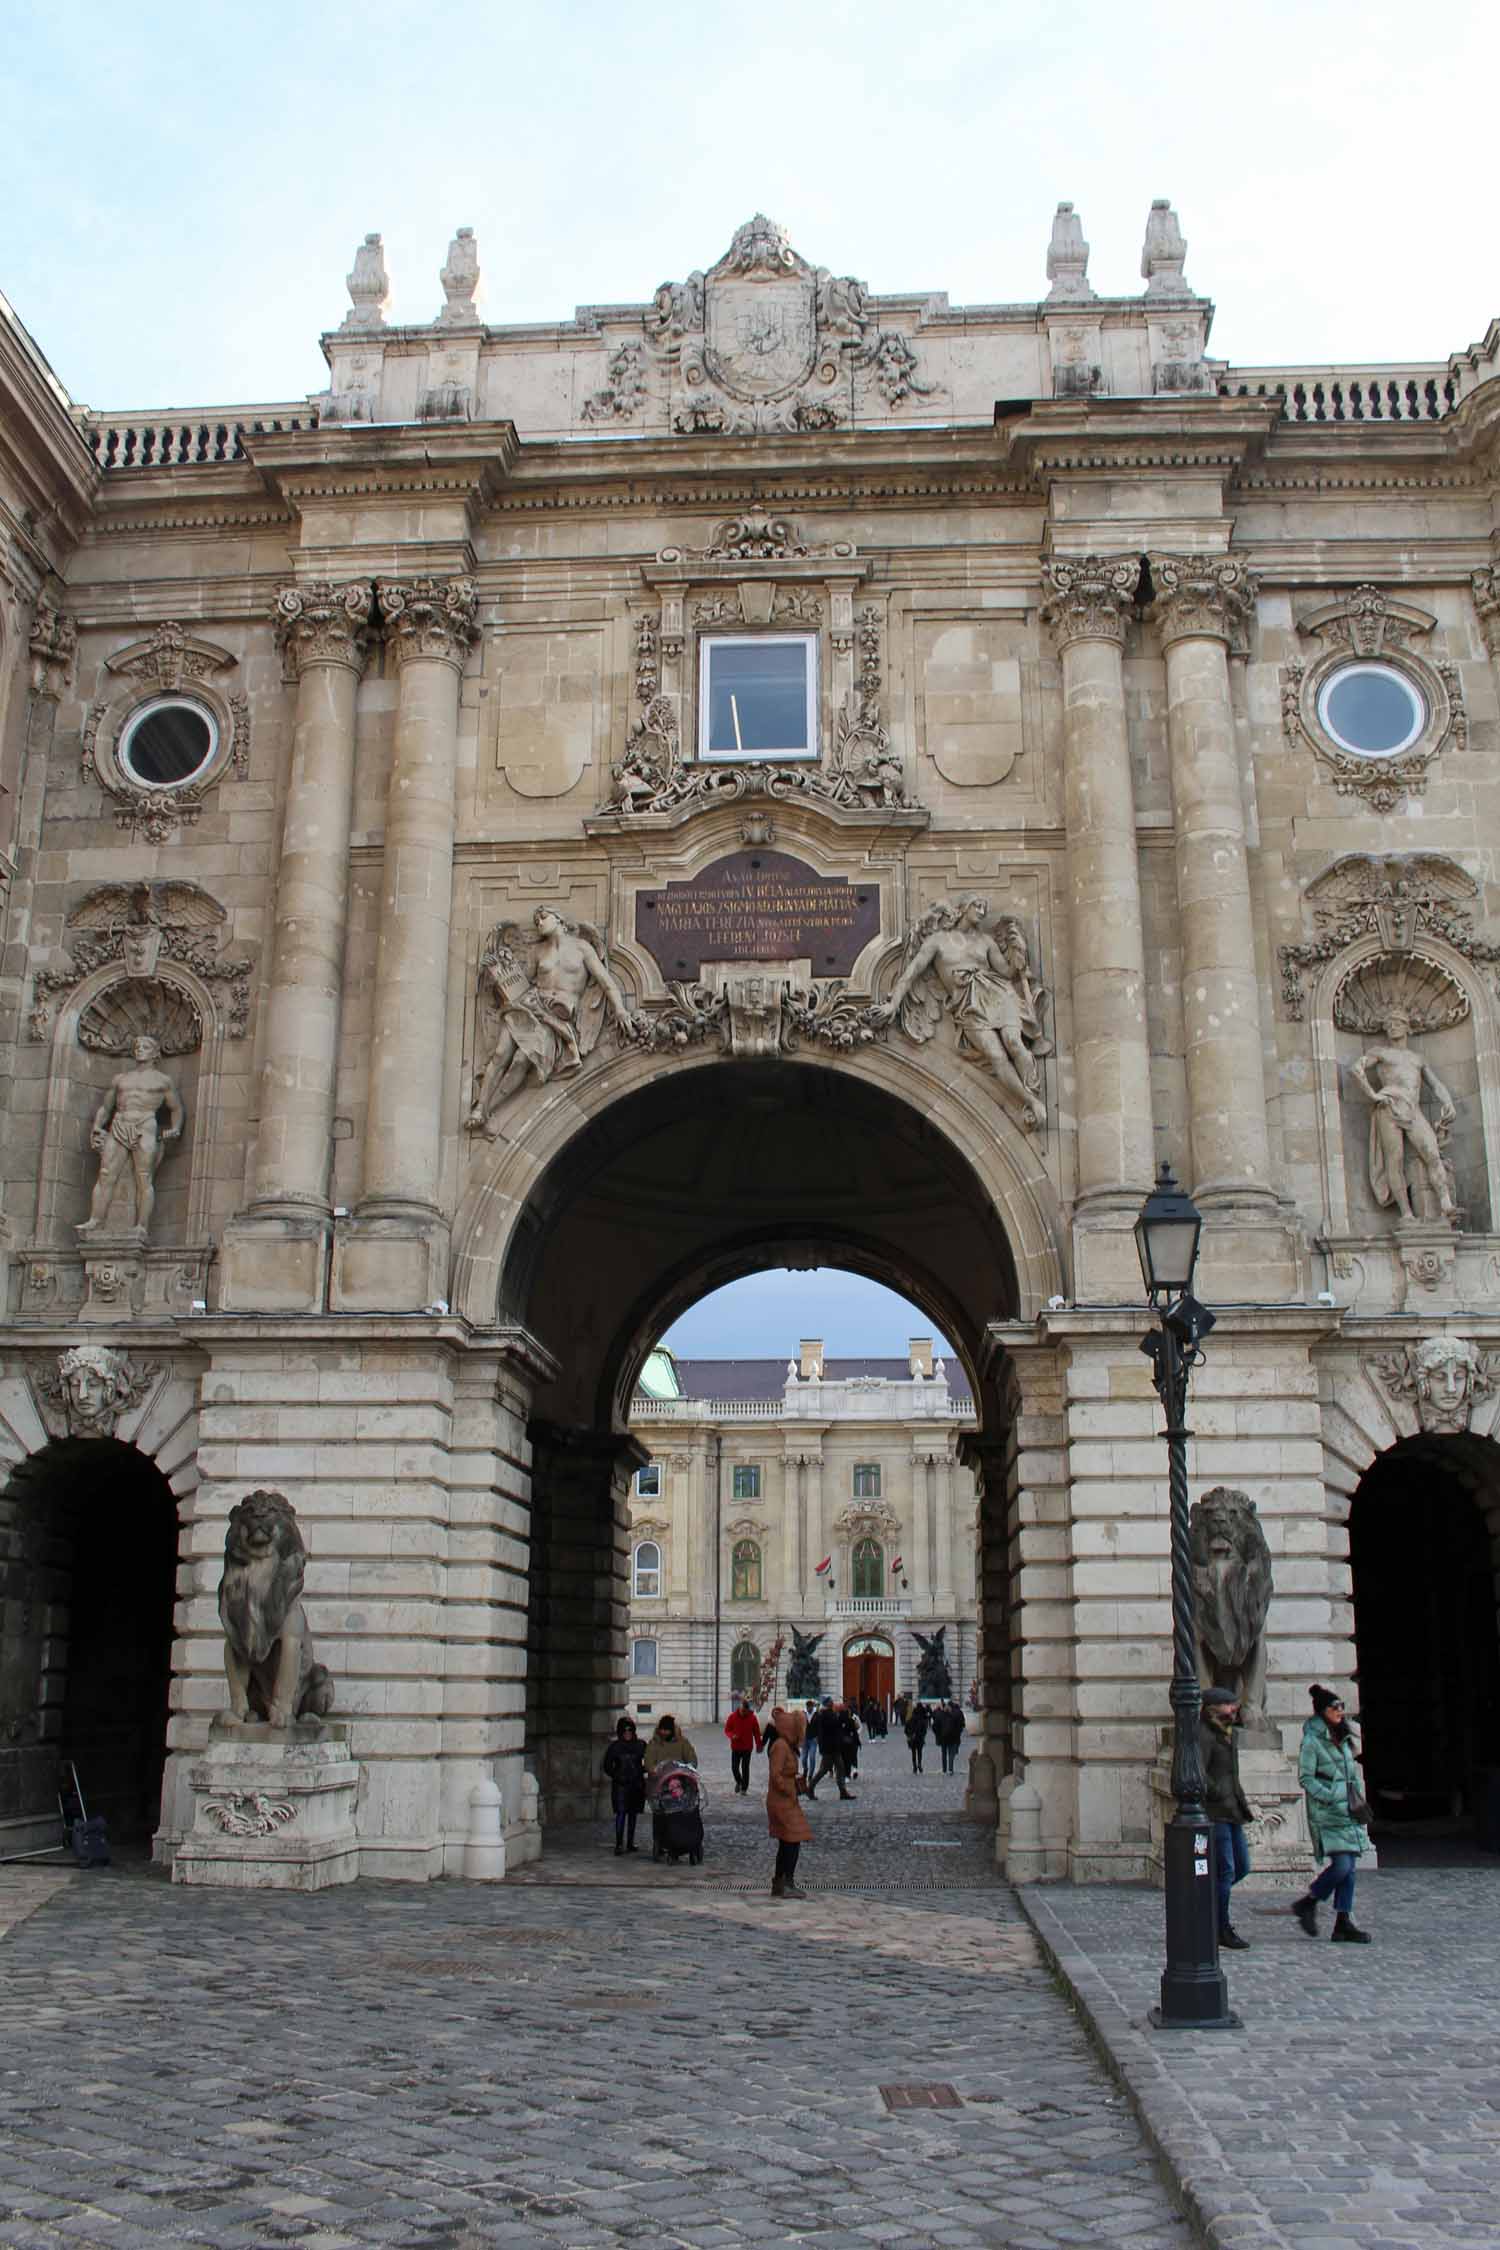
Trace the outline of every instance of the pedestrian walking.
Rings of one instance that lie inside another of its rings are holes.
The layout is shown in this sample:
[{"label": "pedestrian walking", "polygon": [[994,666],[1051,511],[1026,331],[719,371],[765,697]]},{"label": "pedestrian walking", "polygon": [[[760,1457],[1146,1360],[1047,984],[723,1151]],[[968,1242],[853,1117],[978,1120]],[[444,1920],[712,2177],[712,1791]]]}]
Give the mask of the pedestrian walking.
[{"label": "pedestrian walking", "polygon": [[1236,1735],[1240,1722],[1238,1699],[1231,1689],[1212,1686],[1203,1692],[1199,1731],[1200,1754],[1205,1778],[1205,1806],[1210,1823],[1216,1894],[1219,1947],[1232,1950],[1248,1949],[1249,1941],[1238,1933],[1231,1921],[1231,1889],[1250,1872],[1250,1857],[1244,1829],[1254,1816],[1240,1784]]},{"label": "pedestrian walking", "polygon": [[699,1761],[693,1742],[678,1728],[674,1714],[663,1714],[646,1746],[644,1760],[645,1772],[650,1775],[663,1763],[678,1762],[697,1768]]},{"label": "pedestrian walking", "polygon": [[958,1751],[966,1726],[962,1712],[951,1697],[944,1701],[932,1715],[931,1728],[932,1735],[941,1752],[942,1770],[945,1774],[955,1772]]},{"label": "pedestrian walking", "polygon": [[815,1800],[816,1785],[833,1772],[841,1800],[856,1801],[847,1786],[851,1749],[857,1754],[858,1740],[852,1720],[841,1702],[826,1701],[814,1723],[822,1760],[808,1783],[806,1793],[810,1800]]},{"label": "pedestrian walking", "polygon": [[804,1723],[800,1754],[801,1769],[805,1778],[810,1780],[818,1762],[819,1749],[815,1729],[815,1722],[821,1706],[815,1698],[808,1698],[803,1713]]},{"label": "pedestrian walking", "polygon": [[811,1792],[798,1763],[807,1724],[806,1712],[775,1707],[765,1738],[768,1746],[768,1784],[766,1799],[769,1832],[778,1843],[770,1895],[776,1899],[805,1898],[807,1894],[795,1882],[795,1873],[802,1845],[812,1839],[812,1829],[798,1797]]},{"label": "pedestrian walking", "polygon": [[724,1724],[724,1732],[730,1743],[732,1776],[736,1793],[749,1793],[751,1756],[762,1747],[762,1734],[758,1719],[747,1697],[737,1692],[733,1699],[733,1706]]},{"label": "pedestrian walking", "polygon": [[1371,1942],[1370,1933],[1356,1926],[1352,1917],[1358,1859],[1368,1847],[1369,1809],[1363,1797],[1357,1763],[1357,1740],[1340,1695],[1316,1683],[1308,1689],[1315,1715],[1304,1723],[1299,1765],[1314,1853],[1329,1863],[1291,1908],[1308,1936],[1318,1935],[1317,1906],[1332,1894],[1335,1913],[1332,1941],[1362,1944]]},{"label": "pedestrian walking", "polygon": [[611,1803],[615,1824],[614,1856],[638,1850],[635,1841],[636,1822],[645,1805],[644,1759],[646,1746],[641,1743],[633,1720],[627,1716],[617,1722],[614,1740],[607,1746],[601,1768],[611,1787]]},{"label": "pedestrian walking", "polygon": [[925,1705],[919,1702],[912,1705],[904,1725],[905,1737],[910,1751],[913,1773],[921,1773],[923,1769],[923,1755],[930,1723],[929,1714]]}]

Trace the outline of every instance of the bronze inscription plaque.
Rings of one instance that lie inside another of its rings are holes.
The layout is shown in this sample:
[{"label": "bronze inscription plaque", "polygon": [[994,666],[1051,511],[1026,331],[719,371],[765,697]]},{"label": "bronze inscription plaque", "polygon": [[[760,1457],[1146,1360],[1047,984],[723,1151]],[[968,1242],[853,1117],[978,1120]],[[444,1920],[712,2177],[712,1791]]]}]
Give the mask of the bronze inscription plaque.
[{"label": "bronze inscription plaque", "polygon": [[790,854],[763,849],[735,853],[709,866],[695,878],[637,894],[635,933],[667,979],[697,978],[705,961],[768,961],[809,959],[815,977],[848,975],[860,951],[880,930],[880,885],[825,877]]}]

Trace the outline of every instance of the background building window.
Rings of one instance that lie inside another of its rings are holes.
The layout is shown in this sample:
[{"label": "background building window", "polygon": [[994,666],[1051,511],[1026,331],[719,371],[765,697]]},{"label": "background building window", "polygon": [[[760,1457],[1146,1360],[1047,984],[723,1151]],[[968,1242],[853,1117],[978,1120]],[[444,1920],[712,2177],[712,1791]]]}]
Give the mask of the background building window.
[{"label": "background building window", "polygon": [[633,1560],[633,1580],[632,1589],[634,1598],[658,1598],[661,1591],[661,1549],[655,1541],[641,1541],[635,1549]]},{"label": "background building window", "polygon": [[813,758],[816,754],[816,640],[812,634],[768,634],[762,635],[704,636],[700,642],[699,758],[711,760]]},{"label": "background building window", "polygon": [[734,1467],[732,1474],[732,1495],[735,1500],[759,1499],[761,1489],[761,1472],[758,1464],[741,1464]]},{"label": "background building window", "polygon": [[885,1593],[885,1569],[882,1543],[872,1538],[864,1538],[855,1543],[852,1555],[853,1593],[855,1597],[878,1598]]},{"label": "background building window", "polygon": [[632,1675],[637,1678],[655,1678],[658,1673],[658,1643],[653,1639],[638,1639],[632,1645]]},{"label": "background building window", "polygon": [[881,1470],[879,1464],[857,1464],[853,1470],[853,1497],[858,1498],[879,1498],[881,1494]]},{"label": "background building window", "polygon": [[762,1600],[762,1559],[760,1545],[753,1540],[745,1539],[736,1543],[732,1553],[731,1596],[732,1600],[757,1601]]},{"label": "background building window", "polygon": [[762,1657],[757,1647],[752,1642],[741,1642],[732,1651],[730,1684],[733,1691],[744,1693],[753,1697],[758,1689]]},{"label": "background building window", "polygon": [[661,1475],[660,1464],[651,1463],[641,1467],[636,1473],[635,1482],[635,1490],[638,1497],[645,1498],[659,1497],[661,1489]]}]

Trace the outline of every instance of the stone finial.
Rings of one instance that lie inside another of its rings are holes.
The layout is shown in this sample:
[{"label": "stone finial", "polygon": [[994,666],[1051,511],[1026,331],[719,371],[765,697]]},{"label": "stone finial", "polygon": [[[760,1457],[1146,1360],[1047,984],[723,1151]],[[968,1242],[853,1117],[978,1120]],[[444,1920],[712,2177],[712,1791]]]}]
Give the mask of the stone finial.
[{"label": "stone finial", "polygon": [[1097,295],[1087,281],[1089,246],[1083,237],[1081,223],[1072,202],[1064,201],[1057,205],[1046,261],[1046,274],[1052,286],[1046,301],[1052,303],[1091,300]]},{"label": "stone finial", "polygon": [[1176,214],[1168,198],[1153,199],[1147,223],[1140,270],[1147,284],[1146,295],[1150,297],[1179,296],[1191,294],[1183,275],[1187,246]]},{"label": "stone finial", "polygon": [[390,295],[390,287],[384,261],[381,234],[369,233],[356,251],[353,266],[345,281],[353,305],[342,323],[345,330],[375,330],[384,326],[384,311]]},{"label": "stone finial", "polygon": [[449,245],[446,263],[438,275],[446,300],[438,319],[442,325],[473,325],[479,318],[476,303],[480,274],[476,239],[473,228],[460,227]]}]

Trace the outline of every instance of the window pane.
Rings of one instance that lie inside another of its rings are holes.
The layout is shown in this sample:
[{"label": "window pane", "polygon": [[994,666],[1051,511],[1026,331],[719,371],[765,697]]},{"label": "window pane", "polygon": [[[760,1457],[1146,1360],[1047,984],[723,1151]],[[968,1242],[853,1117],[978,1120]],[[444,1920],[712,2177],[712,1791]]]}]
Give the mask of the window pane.
[{"label": "window pane", "polygon": [[123,754],[128,769],[140,780],[160,787],[186,781],[208,762],[213,750],[213,734],[205,715],[186,704],[170,704],[151,709],[130,729]]},{"label": "window pane", "polygon": [[760,1651],[752,1643],[741,1643],[734,1649],[731,1660],[731,1686],[734,1690],[753,1694],[759,1684],[761,1662]]},{"label": "window pane", "polygon": [[734,1499],[751,1499],[760,1497],[760,1470],[758,1465],[742,1465],[734,1467],[732,1490]]},{"label": "window pane", "polygon": [[1370,755],[1386,755],[1404,747],[1419,733],[1424,715],[1413,690],[1389,668],[1361,664],[1341,671],[1330,681],[1321,698],[1321,713],[1324,723],[1342,744]]},{"label": "window pane", "polygon": [[710,644],[706,652],[709,669],[706,751],[718,755],[760,755],[808,751],[807,693],[810,644],[796,641],[760,641],[748,638],[742,641]]},{"label": "window pane", "polygon": [[759,1600],[761,1596],[762,1576],[760,1547],[755,1541],[745,1540],[737,1543],[732,1554],[731,1598],[738,1600]]},{"label": "window pane", "polygon": [[855,1597],[875,1598],[882,1596],[885,1590],[883,1549],[880,1543],[872,1539],[863,1539],[856,1543],[852,1554],[853,1590]]},{"label": "window pane", "polygon": [[637,1472],[636,1489],[640,1497],[658,1497],[660,1492],[660,1464],[652,1464],[643,1467]]},{"label": "window pane", "polygon": [[657,1673],[658,1644],[653,1640],[638,1640],[633,1644],[632,1657],[633,1674],[638,1677],[655,1677]]},{"label": "window pane", "polygon": [[879,1465],[862,1464],[856,1466],[853,1473],[853,1495],[860,1498],[879,1498],[881,1488],[881,1474]]}]

